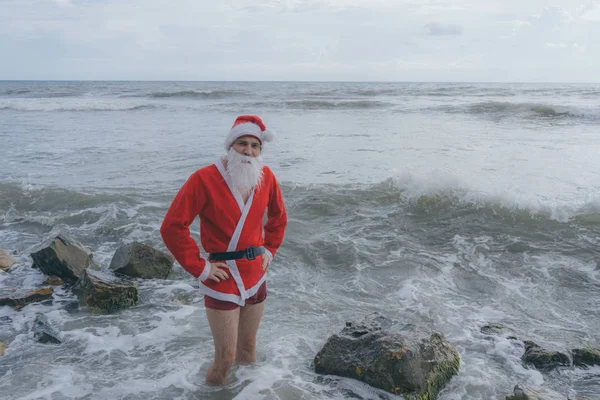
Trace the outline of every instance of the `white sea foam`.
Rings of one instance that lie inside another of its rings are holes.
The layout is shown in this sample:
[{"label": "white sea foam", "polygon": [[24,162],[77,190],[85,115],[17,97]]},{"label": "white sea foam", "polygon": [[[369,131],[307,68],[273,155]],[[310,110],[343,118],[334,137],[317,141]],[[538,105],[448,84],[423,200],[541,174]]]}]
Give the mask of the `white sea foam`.
[{"label": "white sea foam", "polygon": [[43,375],[37,385],[36,389],[24,396],[19,398],[23,400],[45,399],[50,400],[54,399],[59,394],[68,398],[81,398],[93,392],[93,384],[88,382],[85,374],[77,371],[77,368],[73,367],[57,365],[53,365],[52,367],[45,370]]},{"label": "white sea foam", "polygon": [[486,176],[479,176],[469,183],[453,174],[440,171],[434,171],[430,173],[417,173],[406,170],[402,172],[398,172],[392,179],[393,184],[401,190],[404,197],[412,202],[418,203],[425,198],[437,199],[440,203],[456,201],[477,207],[500,207],[508,210],[529,212],[533,215],[541,213],[548,215],[551,219],[561,222],[566,222],[570,219],[581,215],[596,214],[600,213],[600,190],[597,195],[588,194],[576,201],[573,199],[563,200],[549,196],[541,196],[535,193],[519,193],[512,190],[508,190],[500,185],[491,187],[480,180]]},{"label": "white sea foam", "polygon": [[97,111],[121,111],[123,112],[157,108],[159,104],[144,102],[136,102],[114,99],[82,98],[58,98],[26,99],[23,98],[19,99],[0,99],[0,111],[8,111],[6,110],[33,112],[45,112],[68,111],[74,112]]},{"label": "white sea foam", "polygon": [[89,327],[67,331],[63,334],[71,340],[81,342],[85,344],[84,354],[109,353],[113,351],[121,351],[127,354],[135,354],[139,355],[147,351],[156,352],[162,352],[169,341],[192,328],[186,319],[198,309],[188,306],[182,306],[173,312],[156,312],[152,314],[152,318],[146,321],[143,327],[132,334],[124,334],[119,326],[113,325],[106,327]]}]

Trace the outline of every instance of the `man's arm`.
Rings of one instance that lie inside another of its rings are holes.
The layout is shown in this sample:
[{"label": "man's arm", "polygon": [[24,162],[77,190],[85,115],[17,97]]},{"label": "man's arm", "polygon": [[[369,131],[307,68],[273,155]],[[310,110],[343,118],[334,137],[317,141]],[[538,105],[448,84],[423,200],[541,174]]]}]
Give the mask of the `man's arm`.
[{"label": "man's arm", "polygon": [[184,184],[177,194],[168,210],[160,229],[161,235],[166,246],[183,268],[189,273],[202,281],[207,279],[211,267],[206,268],[206,261],[200,257],[200,251],[198,246],[190,234],[189,227],[200,212],[205,202],[205,194],[202,188],[202,184],[198,173],[194,173]]},{"label": "man's arm", "polygon": [[283,199],[278,182],[273,175],[273,183],[271,190],[268,206],[268,218],[264,228],[265,234],[265,242],[264,246],[270,253],[273,257],[283,241],[284,233],[287,223],[287,215]]}]

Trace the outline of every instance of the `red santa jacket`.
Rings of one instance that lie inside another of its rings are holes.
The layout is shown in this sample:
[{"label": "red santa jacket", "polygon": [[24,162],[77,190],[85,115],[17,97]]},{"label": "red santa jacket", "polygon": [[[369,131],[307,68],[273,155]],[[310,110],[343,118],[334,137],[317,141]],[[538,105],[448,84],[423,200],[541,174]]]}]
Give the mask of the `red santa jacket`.
[{"label": "red santa jacket", "polygon": [[[217,299],[244,305],[246,299],[254,295],[265,280],[265,272],[262,268],[262,255],[253,260],[242,259],[226,261],[230,278],[217,282],[207,279],[211,266],[201,257],[199,247],[190,235],[189,227],[197,215],[200,219],[200,238],[202,246],[208,253],[242,250],[252,246],[264,246],[273,257],[282,242],[287,221],[286,211],[278,183],[271,170],[265,166],[260,186],[253,191],[245,204],[239,191],[233,187],[228,173],[221,162],[217,163],[200,169],[191,175],[179,191],[168,210],[160,230],[164,243],[182,267],[192,275],[200,279],[200,289],[204,294]],[[263,219],[266,209],[268,218],[263,230]]]}]

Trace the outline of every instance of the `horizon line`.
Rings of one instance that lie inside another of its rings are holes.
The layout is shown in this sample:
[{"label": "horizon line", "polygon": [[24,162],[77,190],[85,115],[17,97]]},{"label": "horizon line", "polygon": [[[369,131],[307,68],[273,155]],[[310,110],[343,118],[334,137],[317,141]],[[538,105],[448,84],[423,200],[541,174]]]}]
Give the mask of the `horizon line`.
[{"label": "horizon line", "polygon": [[0,79],[0,82],[141,82],[165,82],[214,83],[433,83],[484,84],[600,84],[600,81],[523,81],[461,81],[455,80],[443,81],[416,80],[412,81],[392,80],[182,80],[160,79]]}]

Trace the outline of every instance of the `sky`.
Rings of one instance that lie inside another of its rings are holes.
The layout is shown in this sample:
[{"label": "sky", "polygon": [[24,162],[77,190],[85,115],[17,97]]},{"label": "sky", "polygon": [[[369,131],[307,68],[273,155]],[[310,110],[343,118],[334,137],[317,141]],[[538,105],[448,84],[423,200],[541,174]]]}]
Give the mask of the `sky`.
[{"label": "sky", "polygon": [[0,0],[0,80],[26,79],[91,80],[303,81],[561,82],[600,82],[600,0],[290,0]]}]

